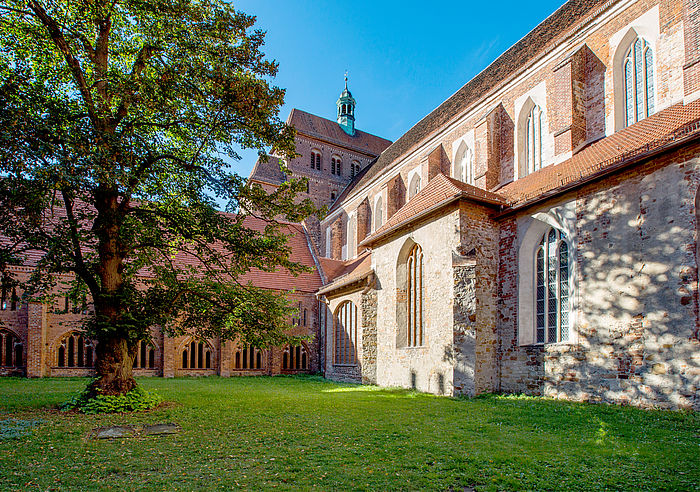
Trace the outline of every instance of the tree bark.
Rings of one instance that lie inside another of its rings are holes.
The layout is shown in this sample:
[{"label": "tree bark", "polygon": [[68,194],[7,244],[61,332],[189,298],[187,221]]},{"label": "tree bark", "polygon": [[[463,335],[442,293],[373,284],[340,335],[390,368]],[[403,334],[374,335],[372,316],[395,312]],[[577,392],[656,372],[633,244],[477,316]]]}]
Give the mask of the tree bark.
[{"label": "tree bark", "polygon": [[133,360],[130,355],[127,340],[120,338],[112,338],[98,342],[96,349],[97,360],[96,363],[96,369],[97,379],[89,386],[90,396],[93,397],[99,395],[116,395],[123,394],[135,388],[136,384],[132,371],[133,365]]},{"label": "tree bark", "polygon": [[132,372],[133,360],[128,342],[128,333],[122,332],[121,320],[123,305],[121,290],[123,286],[124,251],[119,237],[122,220],[118,204],[117,193],[113,190],[100,187],[96,195],[96,206],[98,210],[97,227],[99,263],[98,272],[100,279],[100,292],[95,302],[95,314],[99,323],[109,323],[109,334],[99,338],[96,350],[96,372],[97,378],[89,387],[91,396],[123,394],[135,388],[136,384]]}]

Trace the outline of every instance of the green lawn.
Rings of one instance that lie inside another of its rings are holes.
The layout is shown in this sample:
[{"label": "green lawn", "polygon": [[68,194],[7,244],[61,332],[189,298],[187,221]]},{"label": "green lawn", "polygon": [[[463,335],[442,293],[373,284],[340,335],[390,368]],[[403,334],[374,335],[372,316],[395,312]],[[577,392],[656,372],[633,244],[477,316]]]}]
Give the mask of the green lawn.
[{"label": "green lawn", "polygon": [[[447,490],[451,488],[595,490],[614,489],[645,490],[697,490],[700,485],[700,415],[692,413],[649,411],[601,405],[577,404],[530,398],[490,397],[468,400],[438,397],[401,390],[336,384],[317,378],[262,378],[144,379],[140,381],[148,390],[157,390],[169,403],[155,410],[135,415],[89,416],[59,412],[54,408],[87,383],[85,379],[51,379],[35,380],[0,378],[0,490],[33,489],[79,490],[84,489],[291,489],[352,490],[423,489]],[[176,422],[183,428],[178,435],[99,441],[85,437],[92,428],[114,424],[137,425]]]}]

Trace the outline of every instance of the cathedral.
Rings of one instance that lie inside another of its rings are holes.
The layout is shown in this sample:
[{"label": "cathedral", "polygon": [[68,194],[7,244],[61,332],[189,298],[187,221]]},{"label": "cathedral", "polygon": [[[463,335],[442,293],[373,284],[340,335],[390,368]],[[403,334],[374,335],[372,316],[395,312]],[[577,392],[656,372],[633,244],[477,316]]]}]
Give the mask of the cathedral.
[{"label": "cathedral", "polygon": [[[166,337],[154,326],[151,339],[142,342],[135,361],[136,375],[239,375],[319,372],[329,379],[408,388],[439,394],[520,393],[581,401],[606,402],[651,407],[700,409],[700,315],[698,291],[700,190],[700,4],[694,0],[570,0],[393,143],[355,128],[356,104],[346,84],[336,104],[336,122],[294,108],[287,121],[296,128],[297,158],[283,163],[276,156],[256,163],[248,182],[272,190],[291,176],[308,180],[307,197],[329,210],[325,216],[287,225],[294,258],[314,270],[297,278],[282,273],[251,272],[247,281],[290,294],[300,307],[291,324],[295,334],[312,335],[313,341],[299,347],[281,347],[264,351],[230,342]],[[85,308],[59,300],[55,306],[18,302],[18,293],[2,289],[1,371],[35,376],[90,374],[95,348],[76,330]],[[31,265],[16,268],[26,276]]]}]

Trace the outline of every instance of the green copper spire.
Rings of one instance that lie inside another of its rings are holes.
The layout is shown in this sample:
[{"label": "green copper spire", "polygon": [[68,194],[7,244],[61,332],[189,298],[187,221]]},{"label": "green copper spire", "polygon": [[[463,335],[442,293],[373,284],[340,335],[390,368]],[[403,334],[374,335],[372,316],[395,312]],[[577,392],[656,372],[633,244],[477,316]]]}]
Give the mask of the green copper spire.
[{"label": "green copper spire", "polygon": [[345,77],[345,85],[344,89],[336,103],[337,107],[337,119],[338,123],[345,132],[351,136],[355,136],[355,107],[356,103],[347,87],[348,79],[346,70]]}]

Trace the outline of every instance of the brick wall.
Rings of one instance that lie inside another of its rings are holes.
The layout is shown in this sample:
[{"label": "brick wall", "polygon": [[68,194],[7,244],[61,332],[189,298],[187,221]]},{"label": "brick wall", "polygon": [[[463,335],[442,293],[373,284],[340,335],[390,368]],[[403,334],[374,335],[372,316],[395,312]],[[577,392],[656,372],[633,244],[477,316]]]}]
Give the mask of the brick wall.
[{"label": "brick wall", "polygon": [[684,86],[684,94],[689,95],[700,91],[700,4],[695,0],[683,0],[683,9],[684,40],[685,54],[685,63],[683,68]]}]

